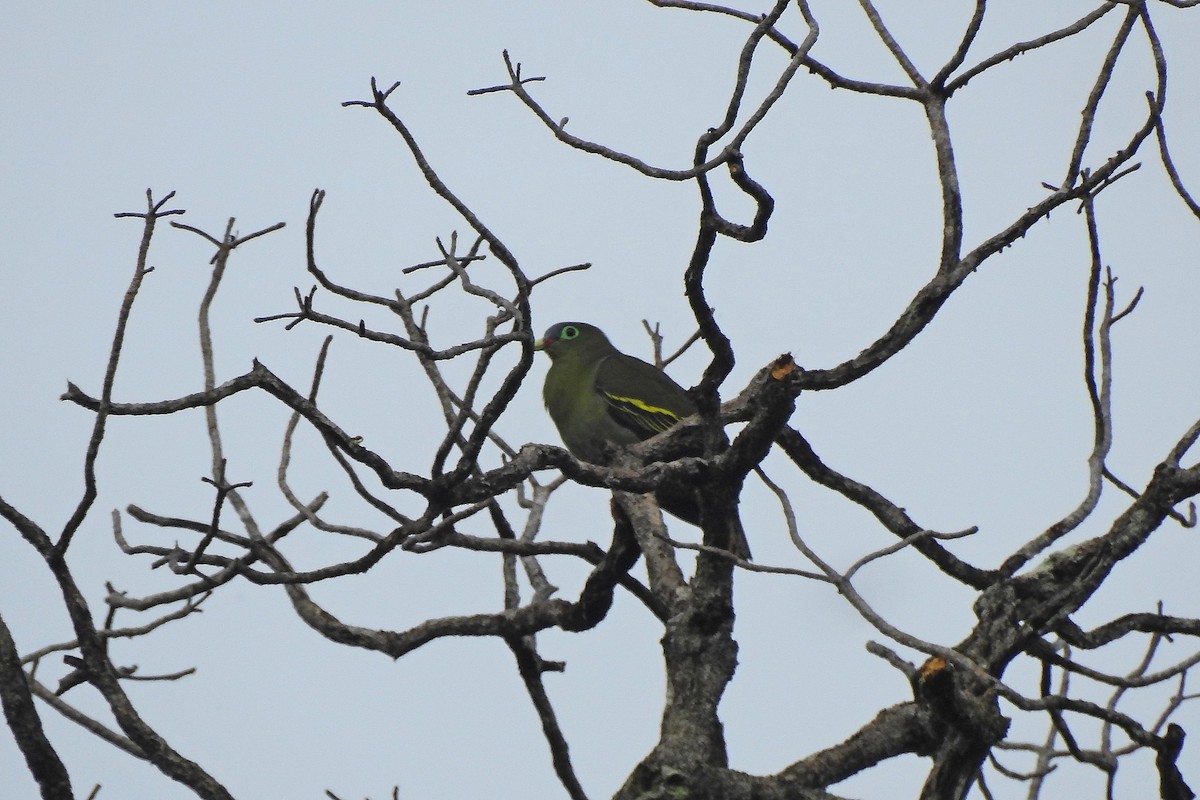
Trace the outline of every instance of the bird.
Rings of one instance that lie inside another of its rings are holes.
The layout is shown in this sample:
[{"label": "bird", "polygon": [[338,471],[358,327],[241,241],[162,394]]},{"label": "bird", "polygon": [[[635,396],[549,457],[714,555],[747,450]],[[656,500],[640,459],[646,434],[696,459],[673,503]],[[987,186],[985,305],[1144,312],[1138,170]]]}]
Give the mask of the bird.
[{"label": "bird", "polygon": [[[698,412],[695,404],[680,385],[659,368],[618,350],[598,327],[583,322],[560,322],[550,327],[534,346],[552,360],[543,387],[544,404],[568,451],[580,460],[601,465],[611,458],[612,448],[632,445],[668,430],[680,420]],[[700,501],[697,487],[680,482],[662,484],[655,493],[661,509],[690,524],[700,525]],[[752,557],[745,534],[735,512],[730,540],[731,552],[744,559]]]}]

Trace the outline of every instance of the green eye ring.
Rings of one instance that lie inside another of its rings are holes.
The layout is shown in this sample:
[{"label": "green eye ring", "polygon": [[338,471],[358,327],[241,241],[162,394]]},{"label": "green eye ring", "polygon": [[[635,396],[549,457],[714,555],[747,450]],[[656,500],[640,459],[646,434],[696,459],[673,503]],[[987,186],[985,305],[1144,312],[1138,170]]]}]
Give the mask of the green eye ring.
[{"label": "green eye ring", "polygon": [[559,338],[562,340],[570,340],[576,338],[579,334],[579,330],[576,326],[568,325],[563,328]]}]

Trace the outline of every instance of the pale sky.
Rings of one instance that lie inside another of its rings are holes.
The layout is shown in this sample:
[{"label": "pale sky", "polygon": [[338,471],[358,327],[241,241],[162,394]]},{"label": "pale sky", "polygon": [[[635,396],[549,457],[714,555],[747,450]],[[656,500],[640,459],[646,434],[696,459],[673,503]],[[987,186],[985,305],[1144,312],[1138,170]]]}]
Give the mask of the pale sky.
[{"label": "pale sky", "polygon": [[[392,103],[442,177],[507,244],[531,277],[584,261],[595,266],[539,285],[532,298],[535,330],[566,318],[595,322],[626,352],[650,355],[641,319],[661,322],[670,348],[692,333],[681,284],[699,208],[694,185],[660,182],[559,144],[512,95],[466,96],[467,90],[506,82],[501,50],[545,80],[530,90],[571,132],[669,168],[688,167],[696,136],[721,119],[747,25],[633,2],[464,3],[27,4],[6,14],[0,61],[6,91],[0,221],[0,495],[51,531],[61,528],[78,497],[91,414],[57,400],[69,380],[96,395],[141,227],[112,213],[144,210],[147,187],[188,212],[179,220],[219,235],[231,215],[243,234],[283,221],[287,227],[237,251],[213,311],[219,381],[246,372],[255,357],[297,387],[306,387],[325,328],[252,322],[293,308],[292,289],[312,286],[304,267],[304,218],[315,187],[329,192],[318,226],[318,258],[334,280],[382,295],[431,280],[399,269],[438,257],[435,238],[469,230],[424,184],[399,136],[371,110],[341,107],[399,79]],[[297,620],[280,588],[230,584],[198,615],[112,649],[114,661],[151,675],[197,667],[185,680],[126,687],[148,722],[240,798],[385,798],[525,798],[565,796],[508,649],[492,639],[436,642],[398,661],[329,643]],[[837,391],[802,395],[793,421],[830,465],[875,487],[931,529],[981,529],[950,549],[988,568],[1076,506],[1085,493],[1091,434],[1080,334],[1089,266],[1083,217],[1068,206],[973,275],[911,346],[868,377]],[[765,242],[717,245],[707,287],[739,359],[722,393],[732,398],[761,365],[789,350],[804,367],[833,367],[879,337],[935,269],[942,226],[932,147],[916,104],[836,91],[803,70],[745,149],[747,167],[779,204]],[[863,648],[882,637],[825,583],[747,573],[737,578],[739,667],[722,706],[732,767],[764,775],[845,738],[885,707],[912,698],[904,676]],[[1113,472],[1138,487],[1200,412],[1194,343],[1200,225],[1169,187],[1154,147],[1146,146],[1135,171],[1097,201],[1104,261],[1118,276],[1119,305],[1145,286],[1139,310],[1116,327]],[[1034,52],[977,79],[948,107],[964,196],[968,248],[1006,225],[1064,175],[1080,111],[1119,21],[1119,11],[1055,50]],[[635,600],[619,594],[611,615],[592,632],[540,634],[539,652],[568,666],[545,680],[590,797],[610,797],[656,740],[664,690],[658,626]],[[113,420],[100,460],[100,498],[72,548],[71,565],[101,618],[106,584],[142,596],[177,585],[181,579],[115,549],[109,513],[132,503],[161,514],[207,520],[212,498],[203,416],[194,411],[171,418]],[[193,234],[161,227],[116,382],[117,401],[165,400],[202,388],[195,312],[208,278],[209,247]],[[321,393],[324,410],[403,470],[427,471],[442,427],[433,396],[410,357],[339,332]],[[345,622],[400,631],[430,617],[500,610],[503,586],[496,556],[393,553],[368,574],[314,585],[312,596]],[[972,626],[971,595],[914,553],[900,553],[861,572],[859,589],[896,626],[944,646],[959,642]],[[1197,533],[1166,524],[1075,618],[1086,627],[1165,601],[1167,613],[1196,617]],[[287,413],[268,397],[243,395],[220,407],[232,480],[255,482],[245,496],[266,526],[291,514],[274,481]],[[101,783],[100,800],[192,797],[183,787],[84,732],[42,704],[38,710],[81,798]],[[1200,14],[1151,5],[1171,70],[1166,121],[1179,172],[1200,192]],[[0,528],[0,609],[23,653],[73,637],[50,577],[17,533]],[[893,540],[866,512],[799,476],[775,456],[765,466],[789,488],[808,544],[841,568]],[[902,83],[904,77],[853,3],[813,2],[822,30],[814,55],[849,77]],[[878,7],[917,66],[931,75],[956,47],[972,3],[892,1]],[[1086,163],[1097,164],[1141,123],[1155,75],[1137,33],[1114,78]],[[1081,16],[1095,3],[995,2],[968,63]],[[307,431],[293,456],[294,487],[305,498],[328,489],[331,520],[383,529]],[[551,502],[544,537],[609,542],[606,492],[567,487]],[[811,567],[791,545],[771,494],[750,482],[741,509],[759,563]],[[541,406],[542,357],[496,429],[510,444],[559,441]],[[831,788],[851,797],[915,797],[928,764],[910,756]],[[430,328],[440,346],[476,336],[490,307],[447,290],[431,309]],[[284,551],[302,569],[361,554],[363,543],[301,528]],[[9,798],[37,796],[14,741],[0,734],[0,768]],[[1045,796],[1100,796],[1100,773],[1063,764]],[[1173,717],[1192,735],[1180,765],[1195,788],[1200,781],[1200,704]],[[1157,780],[1145,750],[1122,767],[1118,796],[1138,797]],[[564,598],[576,597],[587,569],[563,557],[542,563]],[[1102,533],[1127,500],[1108,485],[1098,511],[1066,544]],[[758,99],[786,60],[766,47],[751,84]],[[1137,665],[1143,642],[1087,664],[1122,672]],[[133,543],[196,543],[125,519]],[[696,350],[670,368],[679,383],[694,385],[706,360]],[[1162,647],[1158,669],[1192,655],[1197,645],[1183,638]],[[108,722],[97,693],[82,685],[65,697]],[[1171,689],[1121,707],[1151,721]],[[317,307],[355,319],[370,313],[319,293]],[[1036,695],[1038,677],[1027,667],[1005,676],[1019,690]],[[989,774],[997,798],[1025,797],[1025,788]],[[52,656],[37,675],[51,686],[67,669]],[[1044,719],[1016,723],[1025,740],[1045,737]],[[493,258],[476,275],[509,291]],[[722,190],[729,216],[745,215],[748,204]],[[377,315],[368,322],[400,333],[400,321]],[[785,29],[801,39],[800,16],[790,9]],[[672,521],[673,534],[694,541],[696,531]],[[124,611],[119,626],[145,622]],[[463,528],[487,535],[484,519]]]}]

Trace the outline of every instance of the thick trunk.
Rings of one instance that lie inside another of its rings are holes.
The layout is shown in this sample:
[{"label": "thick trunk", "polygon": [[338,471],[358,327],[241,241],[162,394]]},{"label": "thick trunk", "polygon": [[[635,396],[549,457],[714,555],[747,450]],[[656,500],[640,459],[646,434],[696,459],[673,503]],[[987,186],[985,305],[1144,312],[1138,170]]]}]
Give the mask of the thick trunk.
[{"label": "thick trunk", "polygon": [[685,597],[676,605],[676,612],[668,621],[662,644],[667,677],[667,692],[659,743],[635,770],[615,797],[621,800],[659,795],[665,791],[694,800],[715,796],[719,789],[704,777],[728,765],[723,729],[717,713],[719,702],[736,668],[737,645],[732,637],[734,619],[728,561],[702,556],[701,561],[719,562],[701,566],[692,587],[683,590]]}]

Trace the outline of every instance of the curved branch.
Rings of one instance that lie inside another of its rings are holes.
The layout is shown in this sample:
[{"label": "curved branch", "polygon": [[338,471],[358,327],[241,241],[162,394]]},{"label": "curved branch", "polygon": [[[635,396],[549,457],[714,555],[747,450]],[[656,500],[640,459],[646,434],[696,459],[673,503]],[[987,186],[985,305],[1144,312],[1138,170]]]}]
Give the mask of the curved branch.
[{"label": "curved branch", "polygon": [[889,31],[871,0],[859,0],[859,3],[879,38],[905,73],[916,87],[924,88],[928,83]]},{"label": "curved branch", "polygon": [[1085,649],[1095,649],[1118,639],[1130,633],[1182,634],[1200,637],[1200,619],[1170,616],[1156,613],[1131,613],[1099,626],[1090,631],[1084,631],[1073,625],[1069,625],[1055,631],[1073,646]]},{"label": "curved branch", "polygon": [[155,203],[151,190],[146,189],[147,211],[143,213],[123,212],[116,217],[135,217],[143,220],[143,230],[133,274],[123,297],[117,320],[103,380],[101,395],[96,407],[97,413],[87,447],[84,464],[84,492],[63,528],[55,545],[55,551],[60,558],[64,555],[73,537],[89,511],[97,495],[95,465],[105,433],[115,376],[125,340],[125,335],[132,307],[144,279],[154,268],[147,266],[149,250],[158,219],[168,216],[182,214],[183,210],[164,210],[165,204],[175,196],[173,191]]},{"label": "curved branch", "polygon": [[[249,389],[261,389],[279,400],[306,419],[322,436],[330,447],[342,451],[351,458],[373,470],[385,487],[392,489],[408,489],[423,494],[428,492],[431,481],[411,473],[393,470],[383,458],[358,443],[356,437],[350,436],[324,414],[311,402],[255,359],[250,372],[229,380],[208,392],[196,392],[173,400],[138,403],[108,403],[106,414],[135,416],[172,414],[182,410],[213,405],[228,397]],[[85,393],[73,384],[68,384],[68,390],[60,398],[91,410],[99,410],[101,402]]]},{"label": "curved branch", "polygon": [[[1062,186],[1071,186],[1080,174],[1085,149],[1091,140],[1092,127],[1099,104],[1110,82],[1118,56],[1122,52],[1139,14],[1137,6],[1131,5],[1117,33],[1101,67],[1094,85],[1082,111],[1082,119],[1076,141]],[[1164,99],[1160,91],[1157,104],[1161,108]]]},{"label": "curved branch", "polygon": [[[1102,263],[1093,197],[1087,196],[1083,202],[1091,260],[1083,332],[1084,356],[1084,375],[1093,416],[1093,446],[1088,458],[1088,491],[1076,508],[1005,560],[1000,569],[1006,575],[1012,575],[1033,557],[1076,528],[1093,512],[1099,502],[1104,478],[1105,462],[1112,445],[1111,395],[1112,367],[1111,326],[1114,320],[1114,281],[1110,273],[1105,286],[1104,302],[1098,326],[1096,319],[1101,281]],[[1099,366],[1096,362],[1097,348],[1099,352]]]},{"label": "curved branch", "polygon": [[976,0],[976,7],[960,42],[954,53],[947,62],[938,72],[930,82],[932,86],[943,87],[950,74],[962,64],[971,46],[977,37],[985,15],[987,0]]},{"label": "curved branch", "polygon": [[[784,430],[776,441],[793,462],[814,481],[841,494],[870,512],[892,533],[903,540],[919,536],[925,529],[910,518],[903,508],[894,504],[870,487],[837,472],[823,463],[807,441],[797,430],[789,427]],[[956,557],[931,538],[914,538],[911,546],[927,558],[946,574],[976,589],[986,588],[999,578],[999,572],[980,569]]]},{"label": "curved branch", "polygon": [[1017,43],[985,59],[961,74],[945,86],[946,94],[950,95],[962,88],[975,77],[991,68],[1012,60],[1023,54],[1075,35],[1081,32],[1119,6],[1116,2],[1103,5],[1067,26],[1034,39]]},{"label": "curved branch", "polygon": [[[462,636],[475,637],[494,636],[503,638],[522,637],[553,627],[575,632],[591,629],[607,615],[619,575],[632,567],[640,553],[635,542],[617,526],[612,547],[590,575],[577,601],[551,599],[496,613],[438,618],[429,620],[402,632],[376,630],[343,623],[311,600],[300,586],[293,583],[285,584],[297,613],[306,624],[331,641],[378,652],[397,658],[437,639]],[[277,553],[268,558],[274,568],[288,569]]]},{"label": "curved branch", "polygon": [[568,744],[563,734],[549,697],[541,678],[541,660],[531,641],[520,637],[508,637],[506,641],[516,660],[519,673],[541,722],[544,734],[550,749],[555,771],[571,800],[587,800],[587,796],[578,780],[571,763]]},{"label": "curved branch", "polygon": [[69,773],[46,736],[32,696],[29,683],[20,661],[15,643],[4,620],[0,616],[0,704],[9,728],[44,798],[73,798]]}]

